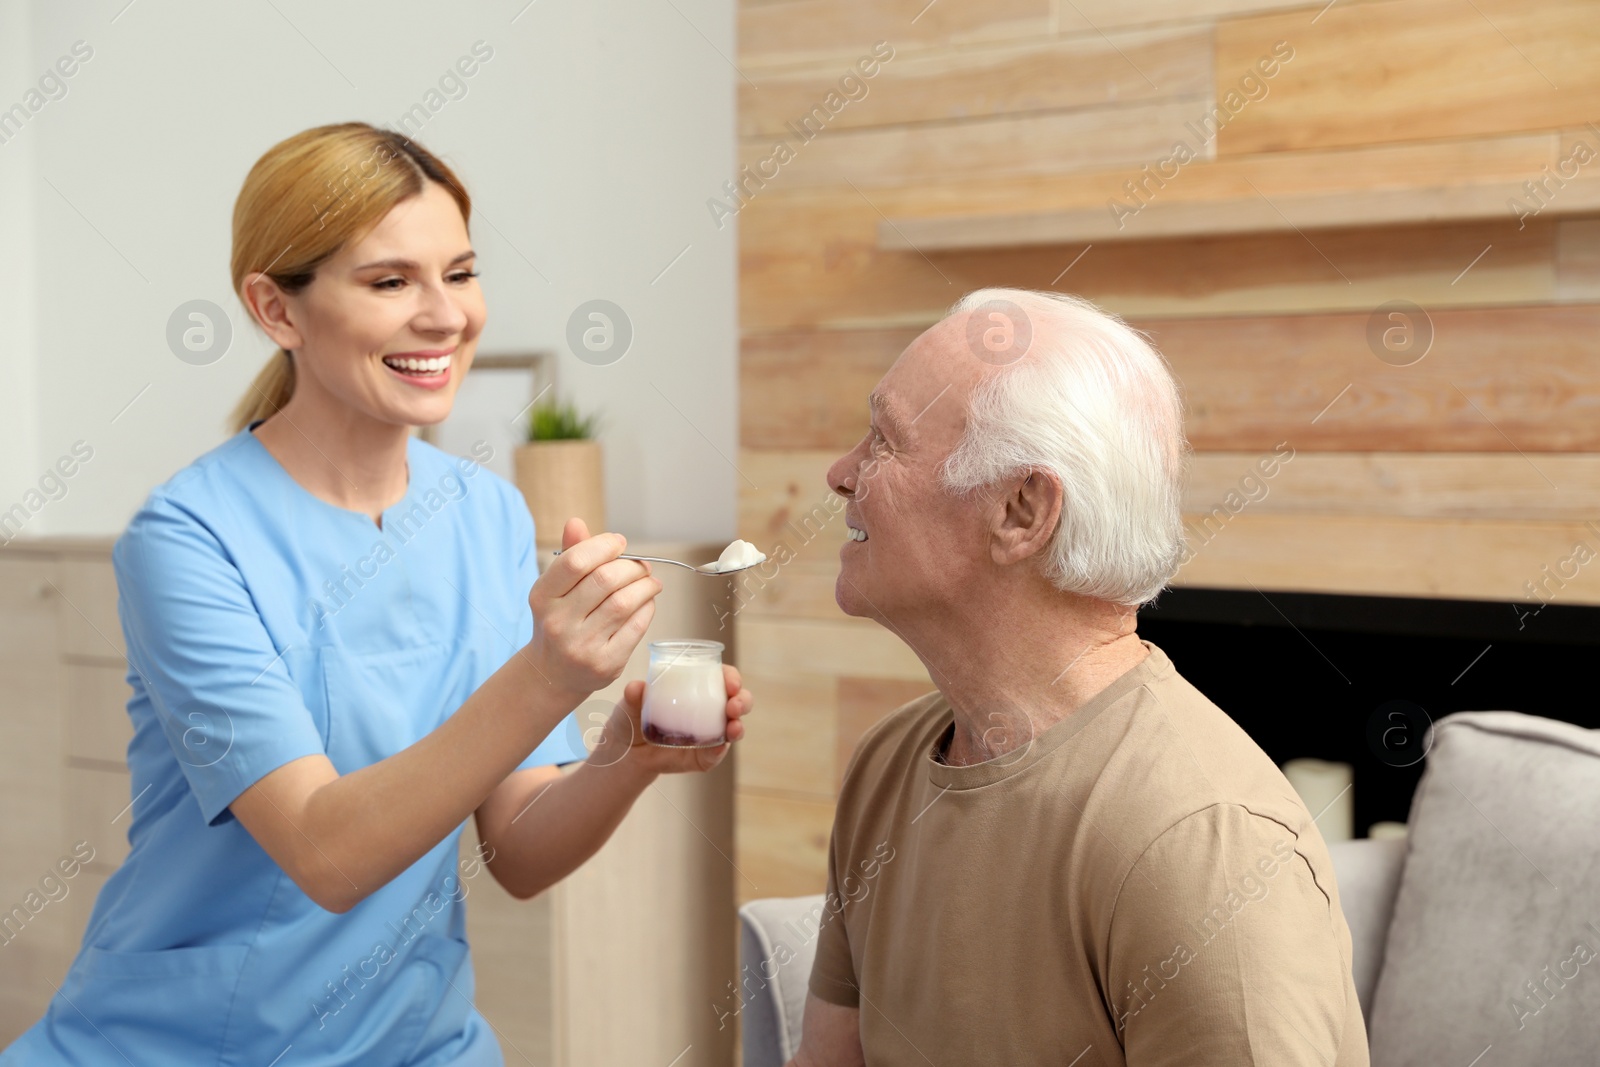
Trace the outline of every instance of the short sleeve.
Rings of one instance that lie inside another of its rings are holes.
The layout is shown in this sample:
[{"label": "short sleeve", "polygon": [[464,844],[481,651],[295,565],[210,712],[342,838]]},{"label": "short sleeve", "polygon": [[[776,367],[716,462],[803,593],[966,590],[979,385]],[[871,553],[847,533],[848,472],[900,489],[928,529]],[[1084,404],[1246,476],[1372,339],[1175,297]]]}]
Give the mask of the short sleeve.
[{"label": "short sleeve", "polygon": [[[519,491],[507,483],[508,506],[517,552],[517,589],[519,608],[518,622],[514,637],[513,656],[528,644],[533,634],[533,619],[527,596],[540,575],[534,522]],[[521,770],[578,762],[587,758],[588,752],[583,735],[583,729],[576,711],[566,717],[516,769]]]},{"label": "short sleeve", "polygon": [[[851,953],[845,919],[846,902],[839,892],[839,875],[842,845],[839,820],[836,816],[829,854],[826,891],[819,923],[816,948],[808,988],[811,994],[832,1004],[853,1008],[859,1006],[859,986]],[[850,869],[846,858],[845,869]]]},{"label": "short sleeve", "polygon": [[1354,993],[1330,900],[1297,847],[1296,835],[1280,823],[1231,804],[1219,804],[1190,815],[1169,829],[1143,853],[1125,879],[1114,909],[1109,936],[1106,990],[1128,1066],[1177,1065],[1322,1067],[1341,1060],[1339,1053]]},{"label": "short sleeve", "polygon": [[247,788],[273,770],[297,758],[326,752],[322,736],[283,660],[285,651],[275,647],[242,575],[212,532],[197,518],[162,497],[153,497],[134,518],[112,552],[131,675],[137,677],[209,825],[231,817],[227,807]]}]

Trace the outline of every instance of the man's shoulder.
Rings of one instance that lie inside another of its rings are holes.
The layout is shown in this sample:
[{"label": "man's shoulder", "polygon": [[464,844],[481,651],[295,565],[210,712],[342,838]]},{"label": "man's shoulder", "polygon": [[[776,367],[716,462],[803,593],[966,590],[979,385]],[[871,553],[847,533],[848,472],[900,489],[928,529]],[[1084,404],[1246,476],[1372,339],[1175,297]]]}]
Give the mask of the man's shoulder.
[{"label": "man's shoulder", "polygon": [[1303,803],[1269,755],[1228,715],[1170,665],[1137,691],[1127,707],[1126,729],[1119,729],[1115,746],[1107,753],[1105,772],[1096,783],[1102,800],[1123,813],[1123,824],[1152,840],[1176,824],[1217,805],[1235,806],[1286,826],[1300,826],[1309,818]]}]

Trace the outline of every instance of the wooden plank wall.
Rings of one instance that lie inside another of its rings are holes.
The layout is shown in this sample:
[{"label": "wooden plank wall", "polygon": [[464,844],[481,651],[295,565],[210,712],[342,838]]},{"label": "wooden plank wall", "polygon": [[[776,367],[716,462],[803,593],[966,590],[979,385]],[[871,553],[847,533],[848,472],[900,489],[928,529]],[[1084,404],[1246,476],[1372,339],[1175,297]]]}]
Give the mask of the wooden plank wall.
[{"label": "wooden plank wall", "polygon": [[[747,173],[737,214],[741,249],[741,535],[769,551],[784,542],[795,558],[772,578],[749,577],[739,591],[738,647],[762,710],[739,754],[737,856],[744,898],[820,892],[837,782],[857,736],[891,708],[930,687],[920,663],[890,633],[837,611],[831,589],[843,522],[825,508],[825,468],[865,430],[867,391],[902,348],[965,291],[992,283],[1079,292],[1150,331],[1185,389],[1195,461],[1188,499],[1194,552],[1180,583],[1521,600],[1583,541],[1599,550],[1600,439],[1600,221],[1549,212],[1452,224],[1445,209],[1402,223],[1327,230],[936,252],[884,249],[877,236],[885,218],[1100,203],[1161,156],[1283,41],[1294,54],[1218,132],[1170,195],[1269,175],[1268,197],[1340,175],[1363,191],[1446,180],[1463,165],[1484,179],[1539,180],[1581,140],[1600,141],[1600,23],[1591,0],[1322,0],[745,0],[740,15],[740,130]],[[1409,325],[1432,336],[1422,360],[1379,359],[1369,340],[1377,308],[1403,300],[1425,309]],[[1257,458],[1286,441],[1295,457],[1236,511],[1231,509]],[[1600,603],[1600,566],[1542,588],[1563,602]],[[808,140],[793,123],[812,114]],[[870,79],[855,64],[878,59]]]}]

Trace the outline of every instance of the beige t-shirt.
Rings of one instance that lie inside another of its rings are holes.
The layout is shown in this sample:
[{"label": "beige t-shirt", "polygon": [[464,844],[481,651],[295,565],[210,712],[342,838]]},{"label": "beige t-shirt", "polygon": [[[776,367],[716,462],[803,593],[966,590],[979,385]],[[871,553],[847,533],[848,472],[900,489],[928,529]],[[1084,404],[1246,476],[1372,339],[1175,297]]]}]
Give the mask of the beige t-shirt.
[{"label": "beige t-shirt", "polygon": [[949,704],[936,692],[901,707],[864,736],[845,775],[833,832],[827,898],[809,990],[823,1000],[860,1009],[861,1041],[871,1067],[1172,1064],[1190,1067],[1368,1067],[1366,1033],[1351,975],[1351,937],[1341,911],[1328,852],[1310,814],[1276,766],[1232,720],[1179,675],[1161,650],[1145,641],[1149,655],[1081,708],[1012,752],[981,764],[951,767],[936,760],[954,726]]}]

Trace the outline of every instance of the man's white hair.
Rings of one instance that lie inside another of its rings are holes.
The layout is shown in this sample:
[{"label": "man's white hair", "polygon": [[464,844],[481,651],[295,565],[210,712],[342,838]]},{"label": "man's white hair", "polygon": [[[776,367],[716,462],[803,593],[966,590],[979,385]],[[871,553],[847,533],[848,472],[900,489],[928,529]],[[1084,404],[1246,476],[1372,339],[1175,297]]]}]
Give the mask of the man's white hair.
[{"label": "man's white hair", "polygon": [[964,434],[945,462],[942,479],[948,490],[965,494],[1027,471],[1044,471],[1059,479],[1064,491],[1063,510],[1043,561],[1045,576],[1060,590],[1131,607],[1153,600],[1177,570],[1185,549],[1180,497],[1188,453],[1179,388],[1164,358],[1143,335],[1084,299],[1062,293],[989,287],[969,293],[952,307],[950,315],[976,311],[983,316],[1022,313],[1016,335],[1031,334],[1021,357],[987,376],[972,392]]}]

